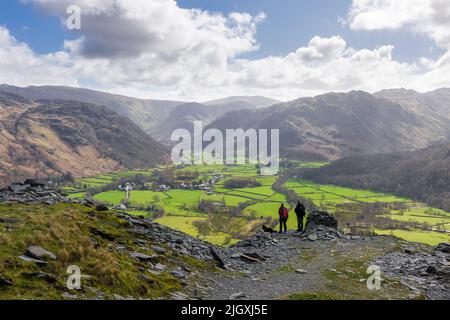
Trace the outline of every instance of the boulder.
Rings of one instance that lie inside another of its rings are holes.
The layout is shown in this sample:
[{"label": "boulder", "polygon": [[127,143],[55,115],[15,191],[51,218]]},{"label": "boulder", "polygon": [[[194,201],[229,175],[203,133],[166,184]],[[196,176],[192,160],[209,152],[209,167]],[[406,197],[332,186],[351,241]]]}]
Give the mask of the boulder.
[{"label": "boulder", "polygon": [[182,279],[186,279],[187,277],[186,273],[185,273],[181,271],[175,270],[170,273],[177,278]]},{"label": "boulder", "polygon": [[234,294],[233,293],[230,297],[230,300],[240,299],[241,298],[245,298],[246,296],[243,292],[239,292]]},{"label": "boulder", "polygon": [[160,263],[158,263],[154,266],[154,270],[158,271],[159,272],[163,272],[166,268],[166,266]]},{"label": "boulder", "polygon": [[36,279],[43,280],[49,283],[53,284],[57,282],[57,278],[55,275],[43,272],[26,272],[21,274],[26,278],[32,279]]},{"label": "boulder", "polygon": [[309,272],[307,270],[301,269],[296,269],[295,272],[299,274],[306,274]]},{"label": "boulder", "polygon": [[22,255],[18,257],[18,258],[26,262],[32,262],[40,265],[44,265],[48,263],[47,262],[43,260],[36,259],[28,256],[29,255]]},{"label": "boulder", "polygon": [[157,246],[153,246],[152,249],[156,252],[160,254],[165,254],[167,250],[161,247]]},{"label": "boulder", "polygon": [[18,219],[14,218],[0,218],[0,223],[9,224],[16,224],[18,221]]},{"label": "boulder", "polygon": [[146,275],[144,274],[140,274],[139,276],[141,280],[149,284],[154,285],[156,283],[155,280],[154,280]]},{"label": "boulder", "polygon": [[58,257],[54,254],[50,252],[39,246],[30,246],[26,251],[25,255],[30,256],[28,257],[34,258],[40,260],[56,260],[57,258]]},{"label": "boulder", "polygon": [[210,252],[212,257],[216,263],[216,265],[220,268],[225,269],[225,265],[226,266],[223,260],[219,255],[214,249],[211,245],[210,248]]},{"label": "boulder", "polygon": [[157,258],[159,256],[155,255],[147,255],[142,253],[136,252],[134,252],[130,254],[131,257],[137,260],[144,262],[151,261]]},{"label": "boulder", "polygon": [[334,216],[326,212],[316,211],[308,215],[306,223],[306,230],[311,229],[317,228],[319,226],[323,226],[335,229],[339,228],[338,227],[338,223]]},{"label": "boulder", "polygon": [[24,185],[25,184],[29,185],[34,188],[39,187],[44,187],[45,185],[45,183],[38,181],[34,179],[28,179],[24,181]]},{"label": "boulder", "polygon": [[9,286],[13,284],[11,280],[10,280],[4,276],[0,274],[0,288],[4,286]]},{"label": "boulder", "polygon": [[323,240],[334,240],[342,238],[343,234],[337,229],[338,223],[336,219],[332,215],[325,212],[315,211],[308,216],[305,230],[299,236],[304,240],[314,241]]},{"label": "boulder", "polygon": [[104,212],[109,210],[107,206],[103,205],[99,204],[101,205],[97,205],[96,208],[97,211]]},{"label": "boulder", "polygon": [[448,243],[442,243],[435,247],[436,252],[437,251],[441,251],[439,252],[448,253],[446,254],[450,253],[450,244]]}]

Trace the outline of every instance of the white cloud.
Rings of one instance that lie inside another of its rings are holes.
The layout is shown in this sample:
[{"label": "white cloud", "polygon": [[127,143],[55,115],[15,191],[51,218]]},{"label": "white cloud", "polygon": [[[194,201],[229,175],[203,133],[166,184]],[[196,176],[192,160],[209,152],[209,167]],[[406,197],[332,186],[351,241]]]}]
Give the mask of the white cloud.
[{"label": "white cloud", "polygon": [[299,48],[296,53],[299,59],[305,62],[312,61],[319,61],[330,60],[335,58],[341,56],[346,48],[346,42],[340,37],[336,36],[329,38],[323,38],[316,36],[309,43],[308,47],[303,48]]},{"label": "white cloud", "polygon": [[[422,91],[450,85],[450,53],[435,61],[423,58],[417,64],[405,63],[393,59],[392,53],[395,48],[390,45],[383,45],[377,48],[357,50],[347,45],[346,40],[339,36],[327,38],[316,36],[304,47],[284,56],[270,56],[259,59],[243,59],[242,54],[258,49],[258,44],[255,39],[258,24],[264,20],[265,14],[254,16],[244,13],[232,13],[227,16],[200,10],[181,9],[174,0],[26,0],[49,14],[59,16],[64,24],[67,6],[76,3],[82,7],[82,29],[77,40],[66,41],[64,50],[48,55],[37,55],[25,44],[14,39],[5,27],[0,27],[0,82],[19,85],[61,84],[78,86],[84,83],[91,83],[90,87],[127,95],[149,98],[199,100],[204,100],[231,95],[263,95],[281,99],[290,99],[332,91],[347,91],[357,89],[374,92],[385,88],[406,87]],[[409,10],[406,1],[354,0],[348,22],[354,30],[396,29],[404,27],[411,28],[416,32],[427,21],[434,26],[447,23],[444,19],[447,5],[441,8],[439,18],[431,14],[436,6],[442,5],[442,1],[420,0],[417,4],[426,2],[435,7],[429,8],[421,7],[423,18],[415,17],[416,12],[408,11],[398,16],[394,13]],[[437,30],[431,35],[437,43],[445,43],[445,33]]]},{"label": "white cloud", "polygon": [[387,0],[353,0],[347,21],[346,21],[353,30],[365,30],[369,31],[378,30],[408,30],[415,33],[429,38],[434,41],[437,46],[448,51],[435,61],[425,57],[419,58],[419,63],[424,69],[416,72],[411,78],[409,82],[406,86],[420,91],[431,90],[441,87],[450,87],[450,4],[448,0],[397,0],[393,1]]},{"label": "white cloud", "polygon": [[438,46],[449,49],[450,47],[450,6],[448,0],[353,0],[348,19],[351,28],[355,30],[378,30],[389,29],[394,30],[402,28],[408,28],[415,32],[432,38]]},{"label": "white cloud", "polygon": [[89,58],[134,58],[144,55],[151,55],[163,62],[170,63],[192,55],[197,55],[208,61],[215,62],[222,62],[239,54],[256,49],[254,35],[257,23],[261,22],[264,18],[263,13],[255,17],[245,13],[231,13],[228,17],[199,10],[189,10],[180,8],[174,0],[97,0],[93,1],[79,0],[28,0],[42,11],[59,16],[63,25],[67,19],[66,8],[70,5],[76,4],[80,6],[82,15],[82,28],[80,32],[83,38],[78,44],[77,48],[80,55]]},{"label": "white cloud", "polygon": [[38,56],[25,44],[16,40],[5,27],[0,27],[0,82],[5,83],[10,83],[20,85],[40,84],[41,85],[59,83],[62,85],[77,85],[77,80],[71,77],[70,64],[71,64],[69,55],[65,52],[59,52],[52,54]]},{"label": "white cloud", "polygon": [[283,57],[271,57],[255,61],[240,61],[241,69],[236,81],[249,90],[256,90],[263,88],[274,96],[281,96],[293,98],[300,96],[318,94],[330,91],[343,91],[359,89],[369,91],[376,91],[380,89],[402,86],[407,86],[416,75],[418,66],[400,63],[392,59],[393,46],[385,46],[372,50],[356,50],[347,46],[346,42],[340,37],[324,38],[315,37],[310,43],[308,47],[300,48],[296,52]]}]

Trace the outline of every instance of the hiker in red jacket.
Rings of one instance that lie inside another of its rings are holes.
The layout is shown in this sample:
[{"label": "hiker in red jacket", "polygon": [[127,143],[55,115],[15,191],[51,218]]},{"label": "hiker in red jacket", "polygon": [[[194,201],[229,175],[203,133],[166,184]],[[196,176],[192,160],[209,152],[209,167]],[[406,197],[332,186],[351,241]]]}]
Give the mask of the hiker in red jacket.
[{"label": "hiker in red jacket", "polygon": [[289,213],[287,208],[285,207],[283,203],[282,203],[280,208],[278,212],[279,216],[280,229],[279,233],[282,233],[283,229],[283,225],[284,227],[284,232],[287,233],[287,222],[289,217]]}]

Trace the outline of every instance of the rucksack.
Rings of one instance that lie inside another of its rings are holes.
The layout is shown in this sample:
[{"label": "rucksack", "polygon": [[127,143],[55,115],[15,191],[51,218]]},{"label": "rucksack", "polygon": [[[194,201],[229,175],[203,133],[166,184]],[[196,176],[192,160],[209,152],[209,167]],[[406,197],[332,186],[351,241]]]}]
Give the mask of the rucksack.
[{"label": "rucksack", "polygon": [[305,216],[306,214],[306,209],[304,205],[301,205],[300,210],[300,215]]},{"label": "rucksack", "polygon": [[285,206],[284,208],[280,208],[281,211],[281,209],[283,210],[280,216],[281,216],[285,219],[287,220],[289,216],[289,213],[287,208]]}]

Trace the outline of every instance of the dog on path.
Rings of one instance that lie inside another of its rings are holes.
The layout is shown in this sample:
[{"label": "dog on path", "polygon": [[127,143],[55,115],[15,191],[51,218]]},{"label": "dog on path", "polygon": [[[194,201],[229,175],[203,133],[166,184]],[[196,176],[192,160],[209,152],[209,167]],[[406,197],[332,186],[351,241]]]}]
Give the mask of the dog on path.
[{"label": "dog on path", "polygon": [[267,227],[263,225],[262,228],[264,232],[273,234],[278,232],[275,231],[275,230],[269,227]]}]

